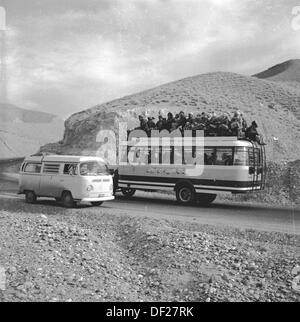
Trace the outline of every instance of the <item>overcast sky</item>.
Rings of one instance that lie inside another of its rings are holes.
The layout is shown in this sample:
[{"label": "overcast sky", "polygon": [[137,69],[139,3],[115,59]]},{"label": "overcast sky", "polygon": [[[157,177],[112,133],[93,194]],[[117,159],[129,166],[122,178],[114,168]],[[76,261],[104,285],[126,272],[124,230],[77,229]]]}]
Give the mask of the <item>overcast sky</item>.
[{"label": "overcast sky", "polygon": [[0,0],[0,6],[6,7],[7,17],[7,29],[5,33],[6,49],[8,101],[21,107],[35,109],[55,113],[64,117],[91,106],[185,77],[215,71],[229,71],[250,75],[292,58],[300,58],[300,31],[293,30],[291,23],[293,18],[292,11],[293,7],[300,6],[300,1],[287,0],[125,0]]}]

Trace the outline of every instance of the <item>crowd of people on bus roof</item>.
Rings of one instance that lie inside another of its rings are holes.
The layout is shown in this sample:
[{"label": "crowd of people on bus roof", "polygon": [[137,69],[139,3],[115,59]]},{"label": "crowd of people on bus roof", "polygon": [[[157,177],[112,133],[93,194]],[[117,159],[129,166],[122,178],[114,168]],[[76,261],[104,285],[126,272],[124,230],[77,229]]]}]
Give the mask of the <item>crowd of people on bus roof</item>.
[{"label": "crowd of people on bus roof", "polygon": [[245,119],[241,113],[237,111],[231,117],[229,113],[224,113],[221,115],[216,115],[216,113],[209,114],[204,112],[200,114],[195,115],[192,113],[185,114],[182,110],[174,116],[170,111],[165,118],[160,111],[157,120],[153,117],[144,115],[139,115],[140,126],[136,128],[144,131],[149,134],[151,130],[166,130],[170,132],[177,129],[184,130],[203,130],[205,136],[234,136],[247,138],[256,142],[259,138],[259,135],[257,131],[257,124],[254,120],[249,128]]}]

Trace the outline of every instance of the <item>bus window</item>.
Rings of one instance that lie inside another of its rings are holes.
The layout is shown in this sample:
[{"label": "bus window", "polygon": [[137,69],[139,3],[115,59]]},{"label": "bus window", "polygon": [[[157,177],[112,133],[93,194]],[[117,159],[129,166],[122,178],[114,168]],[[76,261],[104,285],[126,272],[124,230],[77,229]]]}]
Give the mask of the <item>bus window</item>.
[{"label": "bus window", "polygon": [[182,165],[183,163],[183,153],[182,149],[183,150],[182,146],[174,146],[174,158],[173,163],[176,165]]},{"label": "bus window", "polygon": [[[245,165],[243,166],[249,165],[247,151],[246,147],[236,147],[234,153],[234,158],[233,165]],[[249,159],[250,162],[250,157]],[[248,155],[250,156],[250,154]]]},{"label": "bus window", "polygon": [[233,164],[233,159],[232,155],[233,153],[232,148],[217,148],[216,151],[216,159],[215,164],[218,165],[226,165],[228,166]]},{"label": "bus window", "polygon": [[172,159],[171,156],[171,148],[166,146],[163,146],[162,149],[162,159],[161,157],[162,164],[170,165],[172,163],[171,160]]},{"label": "bus window", "polygon": [[135,164],[143,165],[147,165],[148,163],[148,156],[149,154],[148,147],[137,147],[132,149],[133,155],[132,153],[133,160],[131,161]]},{"label": "bus window", "polygon": [[159,165],[159,147],[155,146],[152,146],[150,152],[150,158],[149,163],[153,165]]},{"label": "bus window", "polygon": [[215,148],[205,148],[204,153],[204,164],[207,165],[214,165],[216,160],[216,157]]}]

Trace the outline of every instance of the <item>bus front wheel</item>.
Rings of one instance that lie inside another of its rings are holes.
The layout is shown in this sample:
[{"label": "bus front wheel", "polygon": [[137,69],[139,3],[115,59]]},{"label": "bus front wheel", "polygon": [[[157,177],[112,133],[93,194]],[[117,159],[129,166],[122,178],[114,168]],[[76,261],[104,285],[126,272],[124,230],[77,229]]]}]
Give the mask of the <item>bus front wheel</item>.
[{"label": "bus front wheel", "polygon": [[127,197],[131,197],[135,194],[136,190],[135,189],[127,188],[122,188],[121,191],[123,195]]},{"label": "bus front wheel", "polygon": [[198,193],[197,196],[197,200],[198,204],[205,206],[209,205],[215,200],[217,195],[216,194],[212,194]]},{"label": "bus front wheel", "polygon": [[176,189],[176,198],[179,203],[184,204],[193,204],[195,201],[195,191],[193,187],[188,185],[184,185],[179,187]]}]

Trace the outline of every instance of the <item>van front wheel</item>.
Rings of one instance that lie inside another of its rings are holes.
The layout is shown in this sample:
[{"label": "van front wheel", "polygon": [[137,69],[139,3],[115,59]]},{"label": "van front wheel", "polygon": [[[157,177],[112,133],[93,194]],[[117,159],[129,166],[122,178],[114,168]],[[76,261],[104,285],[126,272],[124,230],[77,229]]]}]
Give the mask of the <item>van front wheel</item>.
[{"label": "van front wheel", "polygon": [[69,192],[64,192],[62,196],[62,202],[64,206],[64,207],[69,208],[70,208],[74,207],[75,203],[71,193]]},{"label": "van front wheel", "polygon": [[25,194],[25,201],[28,203],[32,204],[36,202],[37,198],[37,197],[34,191],[26,191]]}]

